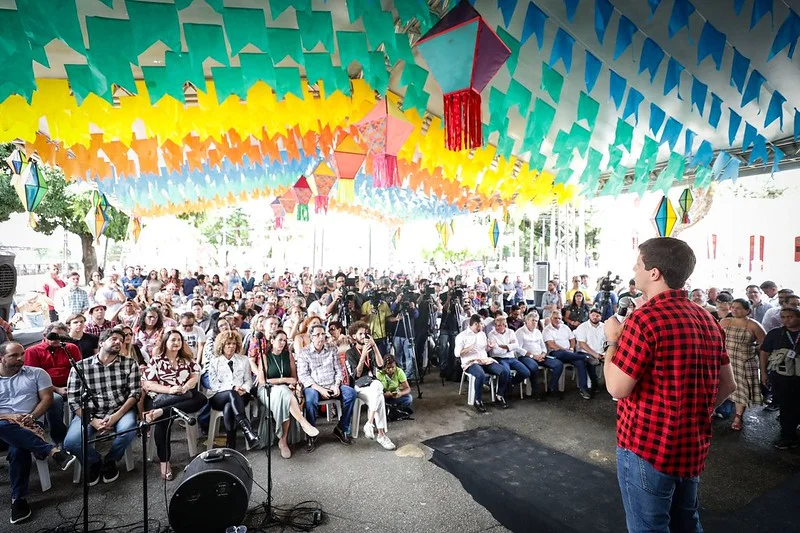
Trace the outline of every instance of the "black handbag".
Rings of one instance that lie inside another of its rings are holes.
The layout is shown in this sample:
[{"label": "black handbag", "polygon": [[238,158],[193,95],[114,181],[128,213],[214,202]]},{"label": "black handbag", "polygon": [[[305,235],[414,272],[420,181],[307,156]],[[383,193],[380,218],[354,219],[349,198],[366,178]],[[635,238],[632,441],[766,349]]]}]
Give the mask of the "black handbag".
[{"label": "black handbag", "polygon": [[368,387],[372,384],[371,383],[376,379],[370,375],[366,375],[361,377],[356,380],[354,385],[358,387],[365,388],[363,387]]}]

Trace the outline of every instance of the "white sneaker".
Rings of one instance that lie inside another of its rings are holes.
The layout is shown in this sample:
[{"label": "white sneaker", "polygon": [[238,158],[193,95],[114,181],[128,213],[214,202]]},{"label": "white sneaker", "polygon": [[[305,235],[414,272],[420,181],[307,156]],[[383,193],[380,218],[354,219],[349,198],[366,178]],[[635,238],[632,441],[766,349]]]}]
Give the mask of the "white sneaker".
[{"label": "white sneaker", "polygon": [[377,441],[384,449],[389,450],[394,450],[396,447],[388,437],[384,434],[377,437]]},{"label": "white sneaker", "polygon": [[375,426],[369,422],[364,425],[364,434],[367,438],[371,439],[375,439]]}]

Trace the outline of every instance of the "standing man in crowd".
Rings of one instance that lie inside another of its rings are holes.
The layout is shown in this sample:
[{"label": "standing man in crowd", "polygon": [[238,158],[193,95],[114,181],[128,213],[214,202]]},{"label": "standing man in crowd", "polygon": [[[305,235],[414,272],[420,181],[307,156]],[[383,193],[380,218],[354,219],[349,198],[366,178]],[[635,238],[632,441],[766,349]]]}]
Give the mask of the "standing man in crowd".
[{"label": "standing man in crowd", "polygon": [[125,270],[125,275],[122,280],[123,289],[127,298],[135,298],[137,294],[137,290],[141,285],[143,281],[143,277],[141,275],[141,268],[137,266],[137,267],[128,266]]},{"label": "standing man in crowd", "polygon": [[[43,285],[43,291],[47,298],[54,302],[58,291],[66,286],[65,282],[60,279],[60,266],[54,263],[50,265],[49,274]],[[53,304],[49,304],[49,318],[50,322],[54,322],[58,320],[58,315]]]},{"label": "standing man in crowd", "polygon": [[59,316],[62,320],[74,314],[81,314],[87,311],[90,304],[88,294],[85,290],[80,287],[80,275],[77,271],[73,271],[68,275],[69,284],[58,291],[54,300],[55,308]]},{"label": "standing man in crowd", "polygon": [[441,303],[441,319],[438,343],[440,376],[443,379],[458,380],[461,374],[460,367],[456,362],[455,345],[455,340],[460,331],[459,302],[457,297],[454,278],[447,278],[447,290],[438,297]]},{"label": "standing man in crowd", "polygon": [[758,285],[748,285],[746,288],[746,295],[751,304],[751,312],[750,317],[762,324],[764,316],[771,305],[763,301],[761,289]]},{"label": "standing man in crowd", "polygon": [[604,369],[607,389],[612,396],[619,399],[617,421],[617,472],[629,532],[662,531],[702,531],[699,517],[698,486],[710,445],[712,413],[736,388],[721,329],[711,315],[690,301],[683,287],[694,269],[696,259],[693,251],[685,242],[672,238],[654,238],[641,243],[634,270],[636,286],[643,291],[646,303],[628,315],[623,324],[615,318],[604,321],[607,346]]}]

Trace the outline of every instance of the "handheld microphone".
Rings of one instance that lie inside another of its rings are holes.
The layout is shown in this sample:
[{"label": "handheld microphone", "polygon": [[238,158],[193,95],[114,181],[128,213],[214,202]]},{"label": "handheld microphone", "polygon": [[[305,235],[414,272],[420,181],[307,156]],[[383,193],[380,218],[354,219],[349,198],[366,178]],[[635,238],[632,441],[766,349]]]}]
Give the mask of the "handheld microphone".
[{"label": "handheld microphone", "polygon": [[620,322],[624,321],[628,313],[629,308],[635,308],[635,303],[632,297],[627,296],[620,299],[619,301],[617,313],[614,315],[616,319],[620,321]]},{"label": "handheld microphone", "polygon": [[196,418],[178,409],[173,407],[172,410],[175,415],[189,425],[194,426],[197,422]]}]

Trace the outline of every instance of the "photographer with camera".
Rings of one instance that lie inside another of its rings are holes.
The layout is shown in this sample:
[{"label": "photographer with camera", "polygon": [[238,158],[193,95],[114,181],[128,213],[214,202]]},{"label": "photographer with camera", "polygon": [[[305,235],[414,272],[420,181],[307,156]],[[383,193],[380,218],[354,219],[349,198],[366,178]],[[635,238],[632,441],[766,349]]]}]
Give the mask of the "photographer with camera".
[{"label": "photographer with camera", "polygon": [[390,307],[394,317],[397,322],[393,339],[394,353],[409,380],[418,378],[415,370],[415,352],[413,323],[419,315],[415,300],[415,295],[411,290],[411,286],[405,285]]},{"label": "photographer with camera", "polygon": [[361,310],[362,302],[357,283],[357,278],[351,277],[347,277],[342,271],[336,274],[333,285],[328,287],[331,289],[331,301],[325,310],[330,321],[340,321],[345,327],[352,323],[361,319]]},{"label": "photographer with camera", "polygon": [[600,280],[599,291],[594,299],[594,307],[600,309],[602,316],[602,321],[606,321],[616,313],[619,301],[617,295],[614,290],[615,284],[611,277],[610,270],[607,275]]},{"label": "photographer with camera", "polygon": [[442,306],[442,314],[438,343],[440,375],[442,380],[459,381],[461,376],[461,369],[455,358],[455,340],[460,330],[461,301],[463,300],[463,291],[457,290],[455,279],[451,277],[447,279],[447,290],[438,296]]},{"label": "photographer with camera", "polygon": [[371,292],[368,299],[361,305],[361,312],[363,317],[363,321],[369,325],[371,333],[382,355],[385,355],[388,351],[388,328],[387,321],[395,322],[397,319],[392,317],[392,311],[387,301],[392,296],[388,291],[389,280],[384,278],[381,282],[379,287]]},{"label": "photographer with camera", "polygon": [[429,281],[424,278],[419,280],[419,293],[416,305],[418,312],[414,325],[415,345],[415,351],[417,359],[418,367],[422,369],[420,374],[424,374],[425,370],[424,354],[427,343],[430,336],[435,336],[437,328],[437,315],[442,309],[434,288],[429,285]]}]

